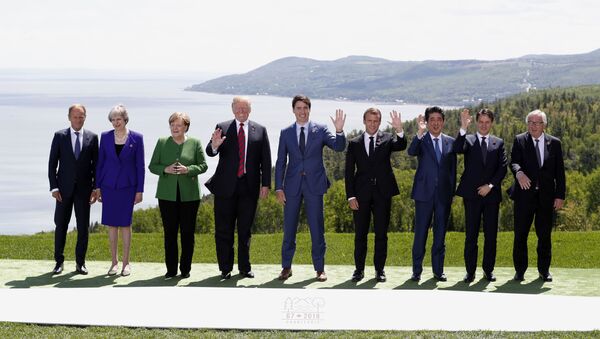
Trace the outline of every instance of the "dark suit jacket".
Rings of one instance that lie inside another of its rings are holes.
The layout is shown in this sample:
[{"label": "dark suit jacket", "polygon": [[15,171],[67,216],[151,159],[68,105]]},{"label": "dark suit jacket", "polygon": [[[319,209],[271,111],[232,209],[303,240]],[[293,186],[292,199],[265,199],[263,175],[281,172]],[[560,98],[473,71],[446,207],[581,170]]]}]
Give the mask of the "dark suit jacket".
[{"label": "dark suit jacket", "polygon": [[501,184],[507,172],[507,159],[503,140],[493,135],[489,135],[486,141],[488,145],[485,166],[483,161],[481,147],[480,143],[476,135],[470,134],[462,136],[459,134],[453,144],[453,148],[454,152],[464,154],[464,171],[460,179],[456,194],[466,199],[474,199],[480,197],[477,192],[477,188],[485,184],[493,184],[493,188],[484,199],[487,202],[499,203],[502,199],[501,188]]},{"label": "dark suit jacket", "polygon": [[73,196],[76,184],[79,194],[89,195],[95,186],[94,183],[97,159],[98,159],[98,138],[96,134],[86,129],[83,130],[81,150],[79,158],[75,159],[73,148],[71,143],[70,128],[55,132],[53,139],[49,156],[48,169],[48,173],[50,190],[58,188],[62,196]]},{"label": "dark suit jacket", "polygon": [[312,194],[319,195],[324,195],[330,186],[330,182],[327,177],[323,161],[323,147],[327,146],[337,152],[341,152],[345,149],[346,143],[345,135],[332,134],[326,126],[309,121],[306,133],[306,145],[304,155],[300,150],[296,130],[296,123],[295,123],[281,130],[278,149],[278,155],[275,168],[275,190],[284,190],[285,196],[296,196],[300,194],[300,190],[303,176],[305,177],[308,188]]},{"label": "dark suit jacket", "polygon": [[349,142],[346,154],[345,173],[345,185],[347,198],[362,196],[368,196],[374,183],[378,190],[384,197],[391,197],[399,194],[397,183],[391,166],[390,157],[392,152],[404,150],[407,145],[406,137],[400,138],[390,133],[379,131],[376,137],[375,148],[372,156],[368,156],[364,141],[364,132]]},{"label": "dark suit jacket", "polygon": [[413,139],[407,151],[409,155],[418,157],[418,165],[414,179],[411,197],[417,201],[432,201],[436,186],[438,189],[438,193],[441,198],[448,203],[450,203],[455,192],[456,176],[456,155],[451,148],[455,139],[441,133],[442,151],[441,163],[438,165],[435,154],[433,142],[427,131],[420,140],[416,135]]},{"label": "dark suit jacket", "polygon": [[532,187],[527,190],[522,190],[516,181],[512,188],[511,197],[513,200],[526,199],[531,199],[535,193],[535,185],[539,185],[539,198],[550,203],[557,198],[565,200],[566,191],[566,185],[564,164],[561,143],[559,139],[548,134],[544,134],[545,138],[543,167],[539,168],[533,139],[530,134],[528,132],[516,135],[511,153],[511,170],[516,179],[516,173],[521,170],[532,180]]},{"label": "dark suit jacket", "polygon": [[114,130],[103,132],[101,137],[98,164],[96,174],[96,184],[97,188],[108,187],[115,189],[130,187],[136,187],[136,192],[143,192],[145,175],[143,135],[130,130],[129,134],[123,148],[118,156],[115,150],[115,143]]},{"label": "dark suit jacket", "polygon": [[[222,145],[218,148],[217,153],[213,152],[212,143],[209,141],[206,151],[207,156],[213,157],[219,154],[219,161],[214,175],[206,182],[205,186],[214,194],[218,196],[230,197],[235,193],[238,166],[239,162],[237,135],[237,127],[235,119],[220,123],[215,127],[221,129],[226,137]],[[263,126],[251,120],[247,120],[248,132],[247,139],[246,166],[246,174],[251,192],[258,197],[260,186],[271,187],[271,160],[270,145],[266,128]]]}]

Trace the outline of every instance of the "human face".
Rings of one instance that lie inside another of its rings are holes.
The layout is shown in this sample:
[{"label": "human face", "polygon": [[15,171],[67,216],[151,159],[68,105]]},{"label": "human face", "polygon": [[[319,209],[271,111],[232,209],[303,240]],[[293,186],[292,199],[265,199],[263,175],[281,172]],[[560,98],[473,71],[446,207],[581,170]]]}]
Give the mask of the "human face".
[{"label": "human face", "polygon": [[527,122],[528,126],[528,130],[532,137],[535,138],[539,138],[543,132],[545,127],[544,125],[542,116],[538,114],[533,114],[531,115],[530,115]]},{"label": "human face", "polygon": [[436,112],[435,113],[431,113],[428,117],[427,126],[429,133],[436,137],[440,135],[442,131],[444,124],[444,120],[441,114]]},{"label": "human face", "polygon": [[174,120],[170,123],[170,128],[171,134],[174,139],[181,140],[181,138],[184,138],[186,130],[186,126],[183,120],[184,119],[179,118]]},{"label": "human face", "polygon": [[86,117],[86,113],[82,110],[84,109],[78,108],[76,107],[71,110],[68,115],[71,126],[75,131],[79,131],[83,127]]},{"label": "human face", "polygon": [[365,130],[369,135],[373,135],[376,134],[379,129],[379,128],[381,121],[380,116],[377,114],[367,114],[364,119],[365,129]]},{"label": "human face", "polygon": [[115,114],[111,116],[111,122],[113,127],[116,132],[121,132],[125,130],[126,123],[122,116],[118,114]]},{"label": "human face", "polygon": [[293,108],[293,112],[295,115],[297,124],[302,124],[302,125],[308,122],[310,113],[310,109],[308,105],[305,102],[301,101],[297,101],[294,107]]},{"label": "human face", "polygon": [[248,118],[251,111],[251,107],[248,101],[237,101],[232,104],[232,110],[235,117],[239,122],[245,122]]},{"label": "human face", "polygon": [[489,134],[491,128],[493,123],[491,119],[488,116],[484,115],[480,115],[477,121],[477,125],[478,131],[480,134],[485,136]]}]

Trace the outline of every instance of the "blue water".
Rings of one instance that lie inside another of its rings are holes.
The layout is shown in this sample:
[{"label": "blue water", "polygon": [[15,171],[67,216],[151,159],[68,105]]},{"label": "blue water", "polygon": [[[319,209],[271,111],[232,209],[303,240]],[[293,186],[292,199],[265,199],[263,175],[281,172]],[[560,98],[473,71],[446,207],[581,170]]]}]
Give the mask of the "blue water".
[{"label": "blue water", "polygon": [[[73,103],[83,103],[87,109],[87,119],[84,127],[98,133],[112,129],[107,117],[109,109],[120,102],[128,108],[130,120],[128,127],[144,134],[146,161],[147,165],[158,137],[169,135],[168,118],[171,113],[181,110],[191,115],[190,136],[199,138],[205,146],[216,123],[233,118],[230,106],[232,96],[183,91],[184,88],[205,79],[178,77],[129,77],[94,74],[90,79],[59,74],[13,73],[0,73],[0,114],[2,118],[0,142],[0,234],[30,234],[54,229],[53,219],[54,201],[50,196],[47,175],[47,164],[50,144],[55,131],[68,127],[67,108]],[[345,131],[362,128],[362,114],[366,108],[375,105],[382,110],[385,122],[389,112],[393,109],[401,111],[403,120],[411,119],[424,111],[424,105],[392,105],[358,102],[344,102],[324,100],[313,100],[311,119],[332,126],[329,116],[334,114],[336,108],[343,108],[347,116]],[[267,126],[272,149],[272,156],[275,157],[280,130],[294,121],[290,98],[263,96],[251,96],[253,108],[249,118]],[[147,171],[144,199],[136,208],[154,206],[158,203],[154,197],[158,177]],[[208,171],[199,178],[202,184],[213,174],[218,158],[208,158]],[[97,203],[92,206],[91,221],[100,221],[101,205]],[[70,228],[75,227],[73,216]],[[206,187],[202,186],[203,193],[207,193]]]}]

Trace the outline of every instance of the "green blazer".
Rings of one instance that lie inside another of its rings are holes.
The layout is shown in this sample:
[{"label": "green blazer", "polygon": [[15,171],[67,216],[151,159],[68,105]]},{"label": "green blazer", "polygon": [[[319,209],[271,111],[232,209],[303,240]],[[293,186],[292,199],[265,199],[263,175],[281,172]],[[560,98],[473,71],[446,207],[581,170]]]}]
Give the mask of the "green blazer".
[{"label": "green blazer", "polygon": [[[197,176],[202,173],[206,172],[207,168],[203,149],[199,140],[194,138],[188,137],[183,144],[179,145],[175,143],[172,137],[163,137],[158,140],[153,153],[149,166],[149,171],[159,176],[156,198],[171,201],[176,201],[177,193],[177,187],[179,184],[180,195],[181,201],[189,201],[200,200],[200,190]],[[164,172],[166,167],[176,162],[177,161],[188,168],[188,174],[169,174]]]}]

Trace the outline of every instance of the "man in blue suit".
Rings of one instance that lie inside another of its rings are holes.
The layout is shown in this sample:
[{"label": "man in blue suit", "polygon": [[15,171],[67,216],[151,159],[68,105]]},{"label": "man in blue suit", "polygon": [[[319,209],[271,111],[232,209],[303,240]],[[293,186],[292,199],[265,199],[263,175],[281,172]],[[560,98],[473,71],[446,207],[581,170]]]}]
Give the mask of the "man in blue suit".
[{"label": "man in blue suit", "polygon": [[418,157],[418,166],[415,174],[411,196],[415,203],[415,213],[414,239],[412,251],[413,273],[410,280],[419,281],[423,269],[422,265],[429,226],[432,225],[433,235],[433,243],[431,251],[433,275],[437,281],[447,281],[444,271],[445,245],[445,236],[451,204],[455,189],[456,173],[456,154],[451,150],[455,139],[442,133],[445,117],[443,110],[439,107],[433,106],[425,109],[425,117],[418,115],[418,133],[413,139],[407,151],[409,155]]},{"label": "man in blue suit", "polygon": [[464,282],[469,283],[474,282],[478,253],[478,239],[482,216],[483,220],[484,246],[483,265],[484,278],[489,282],[497,280],[494,273],[496,254],[496,243],[498,228],[499,205],[502,199],[501,184],[507,172],[507,159],[503,140],[490,134],[494,119],[494,113],[488,109],[481,109],[476,115],[477,133],[467,135],[467,129],[471,122],[470,110],[466,109],[461,114],[461,128],[453,146],[454,152],[464,154],[464,171],[460,179],[456,194],[463,198],[465,217],[465,239],[464,256],[466,271]]},{"label": "man in blue suit", "polygon": [[336,130],[336,135],[331,134],[326,126],[309,121],[311,102],[308,97],[301,95],[296,95],[292,102],[293,112],[296,118],[296,122],[281,131],[275,170],[275,185],[277,198],[280,203],[284,205],[284,234],[282,248],[282,271],[279,276],[279,280],[285,280],[292,275],[291,266],[296,247],[296,235],[301,204],[304,203],[311,236],[312,245],[311,254],[318,281],[326,281],[327,277],[324,270],[324,259],[326,248],[324,233],[323,196],[330,185],[324,166],[322,153],[325,145],[336,151],[340,152],[344,150],[346,141],[343,129],[346,117],[341,109],[336,110],[336,118],[331,118]]},{"label": "man in blue suit", "polygon": [[69,222],[74,208],[77,222],[76,267],[76,273],[87,274],[88,272],[85,266],[85,258],[88,242],[88,233],[90,213],[90,207],[97,199],[94,184],[96,165],[98,157],[98,138],[96,134],[83,128],[86,117],[86,110],[84,106],[78,104],[69,107],[68,116],[71,126],[66,129],[58,131],[54,134],[49,157],[48,174],[51,194],[56,201],[54,220],[56,226],[54,256],[56,264],[51,273],[59,274],[63,271],[64,251]]}]

